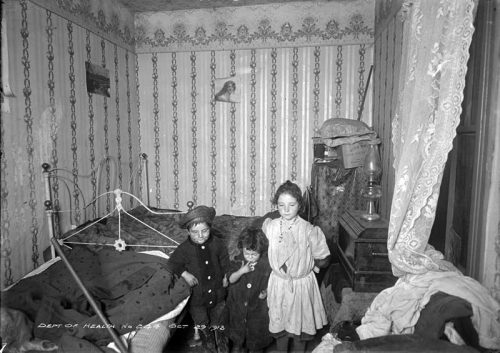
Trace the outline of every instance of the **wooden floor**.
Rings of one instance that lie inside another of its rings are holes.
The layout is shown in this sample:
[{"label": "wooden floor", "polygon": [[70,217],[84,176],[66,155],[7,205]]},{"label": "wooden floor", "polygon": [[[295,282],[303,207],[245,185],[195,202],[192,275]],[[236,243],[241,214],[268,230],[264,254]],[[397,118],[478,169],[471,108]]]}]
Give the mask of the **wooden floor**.
[{"label": "wooden floor", "polygon": [[[163,353],[204,353],[204,348],[201,346],[190,347],[188,343],[193,337],[194,333],[193,323],[188,313],[181,324],[182,325],[186,325],[186,328],[178,328],[173,335]],[[327,333],[330,328],[327,326],[317,333],[314,339],[307,344],[306,353],[310,353],[320,342],[323,335]],[[265,353],[282,353],[277,351],[274,342],[266,349]]]}]

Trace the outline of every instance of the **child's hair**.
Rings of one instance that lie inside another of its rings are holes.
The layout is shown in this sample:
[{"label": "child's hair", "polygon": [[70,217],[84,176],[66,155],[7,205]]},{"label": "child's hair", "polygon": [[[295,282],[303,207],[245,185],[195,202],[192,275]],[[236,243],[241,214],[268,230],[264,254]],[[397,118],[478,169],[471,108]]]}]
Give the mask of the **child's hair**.
[{"label": "child's hair", "polygon": [[278,200],[281,194],[288,194],[295,198],[299,204],[299,210],[302,210],[304,203],[301,190],[299,186],[289,180],[286,181],[286,182],[280,185],[276,192],[272,201],[272,204],[276,205],[278,204]]},{"label": "child's hair", "polygon": [[241,249],[245,248],[248,250],[254,251],[260,254],[267,251],[268,245],[268,241],[264,233],[261,229],[255,228],[248,228],[243,230],[240,236],[238,243],[238,248]]},{"label": "child's hair", "polygon": [[196,219],[186,224],[186,229],[189,230],[194,227],[200,224],[204,223],[210,228],[212,228],[212,222],[207,220],[200,219]]}]

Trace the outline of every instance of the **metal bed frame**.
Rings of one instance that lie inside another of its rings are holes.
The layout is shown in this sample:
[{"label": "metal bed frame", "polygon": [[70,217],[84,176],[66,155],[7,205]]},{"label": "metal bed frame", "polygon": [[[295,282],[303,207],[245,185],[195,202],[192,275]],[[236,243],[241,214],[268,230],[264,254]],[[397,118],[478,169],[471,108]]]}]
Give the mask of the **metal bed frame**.
[{"label": "metal bed frame", "polygon": [[[56,171],[70,171],[59,168],[52,170],[47,162],[42,165],[45,182],[45,194],[46,200],[44,203],[48,226],[51,245],[51,253],[53,258],[58,255],[85,296],[103,324],[118,349],[122,353],[127,353],[128,350],[124,343],[108,320],[95,300],[82,281],[65,255],[61,247],[62,241],[55,236],[56,231],[54,221],[54,215],[60,211],[54,209],[54,204],[52,200],[51,185],[51,178],[59,178],[74,184],[72,180],[52,174]],[[137,173],[145,172],[147,207],[150,203],[149,193],[148,168],[148,162],[146,153],[140,153],[141,167]],[[125,210],[121,204],[121,196],[123,192],[118,189],[112,191],[115,195],[116,208],[112,212],[101,219],[107,217],[116,211],[120,212]],[[125,249],[126,245],[120,238],[114,244],[116,250],[121,251]],[[187,204],[189,211],[193,206],[193,202],[189,201]],[[178,317],[182,319],[185,313],[184,309]],[[99,196],[89,204],[95,201],[100,197],[111,192],[107,192]],[[108,156],[103,159],[108,162],[111,158]],[[127,194],[135,197],[134,195],[126,193]],[[135,198],[141,203],[139,199]],[[74,185],[78,188],[78,185]]]}]

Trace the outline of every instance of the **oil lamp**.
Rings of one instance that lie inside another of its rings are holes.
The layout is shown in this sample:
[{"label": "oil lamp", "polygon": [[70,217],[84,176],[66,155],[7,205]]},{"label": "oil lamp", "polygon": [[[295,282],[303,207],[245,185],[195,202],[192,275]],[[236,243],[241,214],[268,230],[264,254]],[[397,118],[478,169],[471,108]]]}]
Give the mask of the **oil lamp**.
[{"label": "oil lamp", "polygon": [[367,180],[367,186],[362,191],[361,195],[367,202],[367,206],[365,211],[362,215],[362,218],[368,221],[373,221],[377,220],[381,217],[376,211],[377,203],[382,194],[380,183],[380,178],[382,170],[381,166],[381,162],[378,149],[380,142],[380,138],[369,140],[368,145],[369,147],[365,159],[363,170]]}]

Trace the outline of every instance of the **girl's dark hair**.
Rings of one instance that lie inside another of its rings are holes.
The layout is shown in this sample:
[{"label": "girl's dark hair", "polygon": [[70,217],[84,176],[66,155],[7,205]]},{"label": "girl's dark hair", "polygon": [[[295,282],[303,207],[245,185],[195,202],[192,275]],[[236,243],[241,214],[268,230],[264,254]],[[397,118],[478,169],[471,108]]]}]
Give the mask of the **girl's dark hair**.
[{"label": "girl's dark hair", "polygon": [[261,229],[255,228],[248,228],[243,230],[240,236],[238,243],[238,248],[241,249],[245,248],[249,250],[257,252],[261,254],[267,250],[268,246],[268,241],[264,233]]},{"label": "girl's dark hair", "polygon": [[299,186],[289,180],[287,180],[287,181],[279,186],[272,201],[272,204],[276,205],[278,204],[278,200],[281,194],[288,194],[295,198],[299,204],[299,210],[302,210],[304,203],[301,190]]}]

